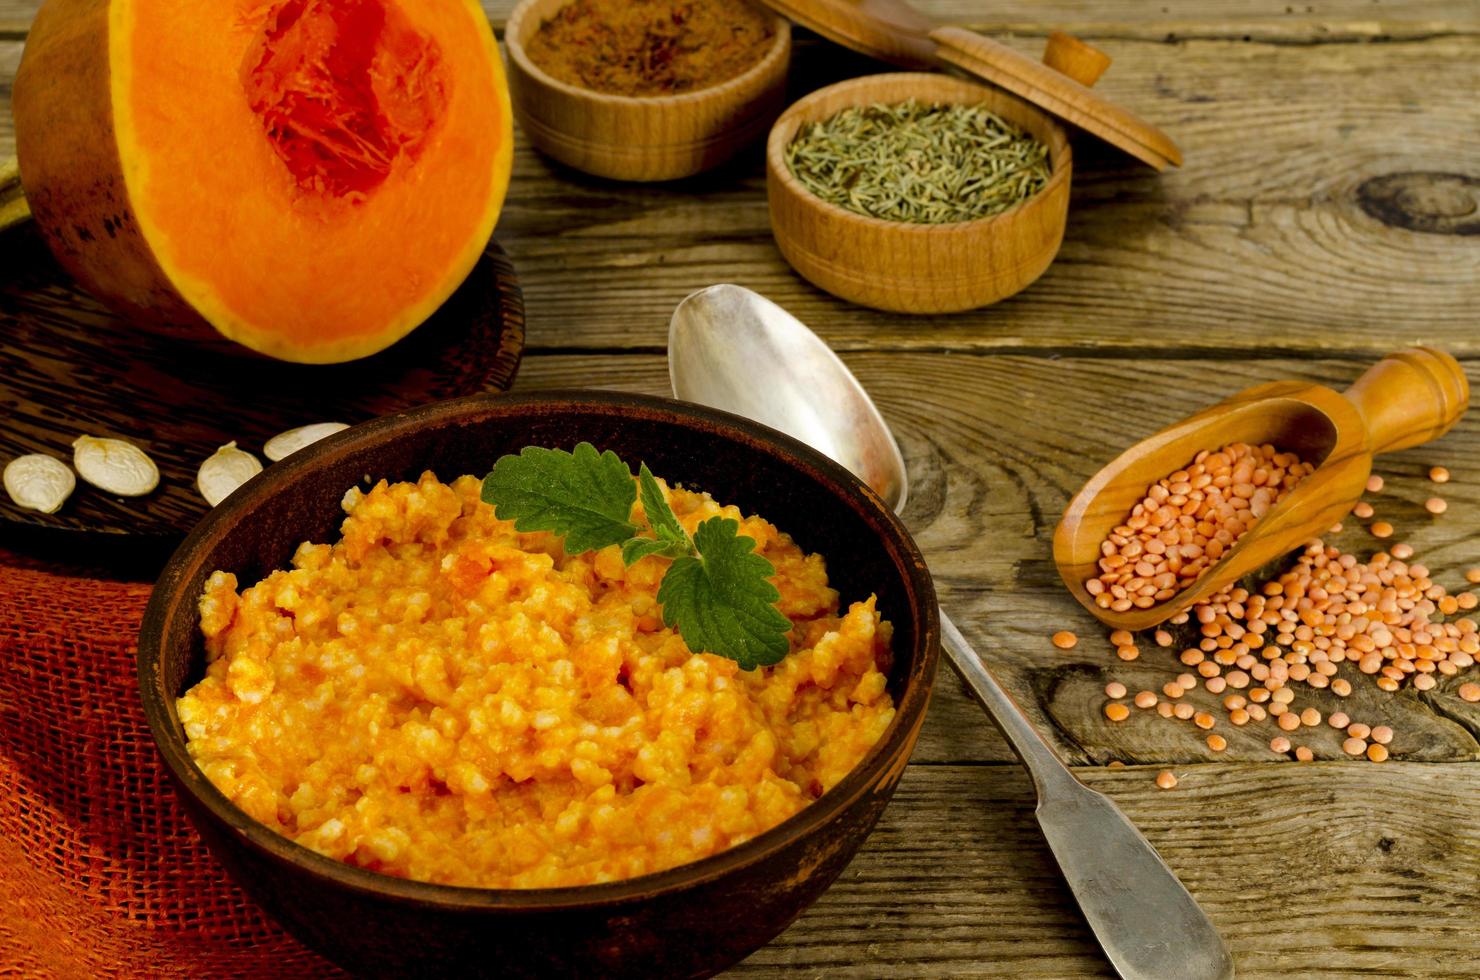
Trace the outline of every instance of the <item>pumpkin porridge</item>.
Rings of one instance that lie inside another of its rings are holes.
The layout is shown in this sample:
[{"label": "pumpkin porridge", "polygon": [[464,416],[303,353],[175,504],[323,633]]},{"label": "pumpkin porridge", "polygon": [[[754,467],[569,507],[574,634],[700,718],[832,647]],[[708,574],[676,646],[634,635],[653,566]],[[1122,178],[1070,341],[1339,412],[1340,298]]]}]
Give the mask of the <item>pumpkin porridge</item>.
[{"label": "pumpkin porridge", "polygon": [[476,477],[443,484],[428,472],[420,480],[347,493],[341,542],[300,545],[291,566],[240,592],[233,574],[214,572],[199,603],[209,665],[204,678],[177,702],[191,754],[212,782],[251,817],[314,851],[383,873],[454,885],[525,888],[583,885],[650,873],[703,858],[757,835],[802,809],[851,770],[883,733],[895,711],[886,689],[890,631],[870,598],[842,612],[820,556],[805,554],[775,526],[697,493],[662,488],[687,533],[714,516],[732,517],[774,568],[780,611],[791,621],[790,654],[774,666],[745,672],[733,659],[690,651],[675,630],[665,626],[655,595],[671,560],[651,555],[625,567],[618,546],[567,556],[556,534],[518,531],[481,501]]}]

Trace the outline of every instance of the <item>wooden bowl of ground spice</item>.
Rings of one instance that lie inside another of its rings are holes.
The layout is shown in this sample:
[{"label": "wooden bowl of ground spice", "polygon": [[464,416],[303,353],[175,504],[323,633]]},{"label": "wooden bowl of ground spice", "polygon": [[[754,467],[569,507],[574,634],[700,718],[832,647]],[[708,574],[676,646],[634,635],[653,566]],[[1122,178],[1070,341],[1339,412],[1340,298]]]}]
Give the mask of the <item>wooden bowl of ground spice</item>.
[{"label": "wooden bowl of ground spice", "polygon": [[783,108],[791,42],[789,22],[745,0],[524,0],[511,15],[505,31],[514,108],[519,124],[536,147],[562,163],[594,175],[621,180],[654,181],[684,178],[721,164],[762,135]]},{"label": "wooden bowl of ground spice", "polygon": [[861,305],[896,312],[928,314],[959,312],[996,302],[1023,289],[1041,275],[1057,254],[1065,229],[1073,160],[1063,126],[1046,112],[1009,93],[940,74],[892,73],[855,78],[820,90],[795,103],[776,122],[768,141],[767,180],[773,232],[781,252],[801,276],[828,292]]}]

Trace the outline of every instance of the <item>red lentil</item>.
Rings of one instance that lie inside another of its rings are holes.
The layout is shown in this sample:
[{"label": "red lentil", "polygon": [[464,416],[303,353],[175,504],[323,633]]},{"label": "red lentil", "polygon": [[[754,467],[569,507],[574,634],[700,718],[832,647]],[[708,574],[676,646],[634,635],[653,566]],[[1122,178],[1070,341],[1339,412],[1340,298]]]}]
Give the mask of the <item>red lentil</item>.
[{"label": "red lentil", "polygon": [[1458,689],[1458,693],[1461,698],[1468,702],[1480,702],[1480,684],[1474,683],[1464,683]]},{"label": "red lentil", "polygon": [[1440,484],[1447,483],[1450,479],[1450,473],[1445,467],[1439,466],[1435,466],[1430,469],[1429,474],[1429,478],[1432,482]]},{"label": "red lentil", "polygon": [[1371,744],[1366,749],[1366,754],[1368,759],[1373,762],[1378,763],[1386,761],[1389,757],[1389,751],[1383,744]]},{"label": "red lentil", "polygon": [[1386,521],[1376,521],[1369,526],[1369,530],[1372,535],[1380,539],[1384,539],[1390,537],[1394,532],[1394,528],[1392,524]]},{"label": "red lentil", "polygon": [[1269,746],[1272,751],[1279,753],[1284,753],[1289,751],[1291,747],[1290,740],[1284,736],[1276,736],[1270,740]]},{"label": "red lentil", "polygon": [[1051,638],[1051,641],[1055,647],[1064,650],[1068,650],[1074,648],[1078,642],[1078,638],[1076,634],[1070,631],[1063,630],[1054,633]]},{"label": "red lentil", "polygon": [[1152,484],[1122,524],[1114,528],[1101,546],[1096,605],[1117,611],[1150,607],[1173,597],[1210,567],[1291,490],[1315,470],[1292,453],[1281,453],[1272,446],[1233,443],[1214,452],[1200,451],[1189,465]]},{"label": "red lentil", "polygon": [[1105,706],[1104,711],[1106,717],[1113,722],[1120,722],[1129,717],[1130,711],[1124,704],[1118,703],[1110,703]]},{"label": "red lentil", "polygon": [[1371,504],[1364,501],[1358,503],[1354,506],[1352,511],[1353,515],[1360,519],[1366,519],[1370,518],[1374,515],[1375,511]]},{"label": "red lentil", "polygon": [[1224,737],[1215,733],[1216,734],[1209,734],[1206,739],[1207,744],[1210,749],[1215,752],[1219,752],[1224,751],[1227,747],[1227,742]]},{"label": "red lentil", "polygon": [[1295,748],[1295,754],[1298,761],[1305,762],[1313,761],[1314,756],[1313,751],[1309,748],[1302,745]]},{"label": "red lentil", "polygon": [[1177,777],[1169,771],[1163,770],[1156,775],[1155,782],[1158,787],[1162,789],[1167,790],[1174,788],[1178,783]]},{"label": "red lentil", "polygon": [[1435,496],[1427,499],[1424,506],[1431,514],[1438,515],[1445,513],[1448,507],[1447,503],[1443,498]]},{"label": "red lentil", "polygon": [[1353,736],[1346,739],[1342,745],[1343,750],[1349,755],[1358,756],[1362,755],[1367,749],[1367,744],[1362,738]]},{"label": "red lentil", "polygon": [[1384,486],[1384,481],[1383,477],[1374,474],[1369,477],[1366,484],[1366,490],[1370,493],[1377,493],[1381,492]]},{"label": "red lentil", "polygon": [[1144,690],[1137,693],[1134,699],[1134,703],[1138,708],[1149,709],[1156,706],[1158,702],[1158,698],[1154,692],[1148,690]]}]

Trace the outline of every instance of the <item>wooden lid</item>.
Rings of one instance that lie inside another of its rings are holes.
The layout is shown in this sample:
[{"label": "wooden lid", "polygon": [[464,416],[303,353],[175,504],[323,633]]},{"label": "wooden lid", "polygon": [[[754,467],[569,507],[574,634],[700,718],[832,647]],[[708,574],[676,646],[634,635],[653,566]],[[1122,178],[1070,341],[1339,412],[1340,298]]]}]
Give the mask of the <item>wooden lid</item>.
[{"label": "wooden lid", "polygon": [[911,69],[934,68],[951,65],[1017,95],[1111,143],[1159,171],[1182,164],[1182,154],[1174,142],[1160,128],[1089,90],[1111,61],[1102,51],[1059,31],[1050,36],[1044,62],[1036,61],[997,41],[959,27],[938,24],[901,0],[760,0],[772,10],[837,43],[892,64]]},{"label": "wooden lid", "polygon": [[[928,37],[939,45],[937,55],[940,59],[1018,95],[1109,142],[1159,171],[1183,163],[1181,151],[1165,132],[1130,111],[1093,93],[1086,85],[1040,61],[1036,61],[995,40],[958,27],[946,26],[933,30]],[[1082,48],[1094,49],[1064,34],[1060,37]],[[1054,39],[1050,39],[1050,58],[1056,57]],[[1101,55],[1101,72],[1109,60]]]}]

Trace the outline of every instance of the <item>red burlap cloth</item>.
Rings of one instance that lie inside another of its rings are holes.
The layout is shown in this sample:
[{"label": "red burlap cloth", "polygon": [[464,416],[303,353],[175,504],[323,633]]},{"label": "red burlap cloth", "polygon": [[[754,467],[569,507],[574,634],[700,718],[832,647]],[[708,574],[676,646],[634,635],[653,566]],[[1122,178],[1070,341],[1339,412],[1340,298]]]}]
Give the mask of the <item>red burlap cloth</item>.
[{"label": "red burlap cloth", "polygon": [[135,639],[149,591],[148,585],[63,577],[27,567],[15,556],[0,552],[0,976],[53,977],[321,977],[338,972],[275,925],[232,883],[204,847],[178,804],[153,746],[135,688]]}]

